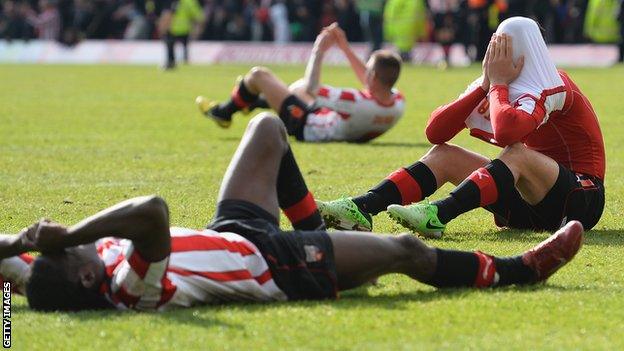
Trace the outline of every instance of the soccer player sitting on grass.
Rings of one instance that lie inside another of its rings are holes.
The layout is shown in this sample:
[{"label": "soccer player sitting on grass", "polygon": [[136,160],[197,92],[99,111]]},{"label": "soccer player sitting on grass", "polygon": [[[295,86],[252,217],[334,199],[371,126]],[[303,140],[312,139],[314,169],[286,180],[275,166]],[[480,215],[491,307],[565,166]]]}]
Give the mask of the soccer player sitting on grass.
[{"label": "soccer player sitting on grass", "polygon": [[[440,237],[448,222],[463,213],[481,207],[493,213],[497,225],[520,229],[554,231],[570,220],[579,220],[588,231],[600,220],[604,205],[605,154],[603,141],[597,117],[589,101],[565,72],[557,70],[548,53],[547,48],[536,23],[528,18],[516,17],[503,21],[491,41],[483,65],[483,76],[478,79],[455,101],[440,107],[433,112],[426,128],[427,137],[435,146],[416,163],[396,171],[367,193],[351,199],[342,199],[318,204],[327,226],[371,231],[372,216],[387,209],[390,216],[406,227],[427,237]],[[493,160],[447,142],[466,127],[471,135],[504,148],[498,158]],[[412,205],[430,195],[449,181],[457,186],[448,197],[432,203],[423,202]]]},{"label": "soccer player sitting on grass", "polygon": [[[480,252],[463,252],[429,247],[415,236],[406,234],[396,236],[365,234],[357,232],[326,232],[312,195],[307,188],[288,143],[284,124],[275,116],[264,113],[252,119],[227,170],[221,187],[215,216],[208,229],[198,230],[170,227],[168,207],[162,198],[152,196],[129,199],[69,227],[47,220],[40,221],[23,230],[19,235],[0,236],[0,272],[2,279],[14,282],[13,288],[26,295],[30,307],[37,310],[75,310],[105,308],[156,310],[218,302],[241,301],[270,301],[336,298],[339,291],[357,287],[387,273],[400,273],[435,287],[495,287],[513,284],[530,284],[544,281],[577,253],[582,244],[583,229],[579,222],[571,223],[539,245],[519,256],[499,258]],[[278,227],[280,207],[291,221],[296,231],[284,232]],[[35,249],[43,254],[35,258],[24,253]]]},{"label": "soccer player sitting on grass", "polygon": [[[397,54],[387,51],[375,51],[366,64],[357,57],[349,45],[344,32],[334,23],[322,31],[317,38],[303,78],[289,87],[270,71],[262,67],[254,67],[238,82],[229,101],[219,104],[210,101],[200,95],[196,101],[201,112],[225,128],[230,127],[233,113],[241,110],[248,111],[258,107],[269,107],[276,111],[284,122],[290,135],[295,136],[298,140],[315,142],[332,141],[365,142],[376,138],[394,126],[401,117],[404,110],[404,101],[402,95],[393,88],[400,75],[401,61]],[[354,72],[364,86],[364,90],[349,88],[337,88],[320,84],[320,77],[323,58],[327,50],[336,44],[347,57]]]}]

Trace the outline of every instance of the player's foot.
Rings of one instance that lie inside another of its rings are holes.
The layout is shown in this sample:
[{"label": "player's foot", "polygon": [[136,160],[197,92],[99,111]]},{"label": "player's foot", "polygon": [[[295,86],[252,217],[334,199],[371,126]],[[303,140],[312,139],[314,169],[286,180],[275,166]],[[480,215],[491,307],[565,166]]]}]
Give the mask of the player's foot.
[{"label": "player's foot", "polygon": [[371,231],[372,229],[372,217],[368,214],[362,212],[350,198],[343,198],[327,202],[316,201],[318,209],[327,227],[344,230]]},{"label": "player's foot", "polygon": [[219,104],[217,102],[208,100],[208,99],[202,96],[198,96],[195,101],[195,102],[199,109],[202,114],[210,118],[214,121],[222,128],[230,128],[232,121],[232,116],[226,113],[219,108]]},{"label": "player's foot", "polygon": [[584,228],[581,223],[577,221],[572,221],[560,229],[554,234],[547,239],[523,254],[522,259],[523,263],[533,269],[536,274],[536,278],[535,283],[542,282],[546,280],[559,269],[572,259],[582,246]]},{"label": "player's foot", "polygon": [[430,238],[440,238],[445,230],[445,225],[437,217],[438,210],[437,206],[424,202],[407,206],[395,205],[388,206],[387,211],[391,219],[404,227],[425,237]]},{"label": "player's foot", "polygon": [[176,68],[176,64],[173,62],[168,62],[161,66],[161,69],[164,71],[170,71],[175,69]]}]

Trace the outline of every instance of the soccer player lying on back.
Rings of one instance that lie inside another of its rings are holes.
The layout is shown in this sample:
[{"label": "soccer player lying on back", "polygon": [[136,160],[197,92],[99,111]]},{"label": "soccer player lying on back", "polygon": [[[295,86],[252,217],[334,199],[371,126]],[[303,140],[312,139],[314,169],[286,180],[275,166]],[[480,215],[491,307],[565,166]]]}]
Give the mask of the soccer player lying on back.
[{"label": "soccer player lying on back", "polygon": [[[276,111],[287,127],[288,133],[299,140],[315,142],[332,141],[364,142],[374,139],[388,130],[401,118],[404,110],[404,101],[402,95],[393,87],[400,76],[401,60],[395,53],[381,50],[374,52],[366,64],[355,55],[348,43],[345,34],[337,25],[333,24],[322,31],[317,38],[305,72],[305,77],[288,87],[268,69],[261,67],[253,67],[236,86],[229,101],[219,104],[211,102],[200,95],[196,100],[201,112],[225,128],[229,127],[234,113],[241,110],[249,111],[257,107],[269,107]],[[320,78],[322,61],[326,51],[335,44],[340,48],[348,59],[354,72],[364,87],[364,91],[351,88],[337,88],[326,85],[320,85]]]},{"label": "soccer player lying on back", "polygon": [[[583,229],[579,222],[571,223],[539,245],[519,256],[504,258],[494,257],[481,252],[463,252],[429,247],[413,235],[386,236],[351,232],[326,232],[312,196],[305,184],[288,143],[284,124],[275,116],[262,114],[252,119],[226,172],[220,191],[216,214],[208,229],[198,230],[170,227],[167,204],[159,197],[143,197],[127,200],[68,227],[45,219],[16,234],[0,237],[0,273],[3,279],[12,281],[17,292],[25,293],[30,307],[39,310],[76,310],[115,307],[120,309],[157,310],[217,302],[294,300],[336,298],[339,291],[357,287],[387,273],[401,273],[424,283],[438,287],[495,287],[513,284],[529,284],[544,281],[564,264],[572,259],[582,244]],[[279,207],[283,210],[296,230],[292,232],[281,231],[278,226]],[[36,249],[43,254],[35,258],[24,253]]]},{"label": "soccer player lying on back", "polygon": [[[438,108],[432,114],[426,129],[427,137],[435,146],[416,163],[396,171],[367,193],[352,199],[341,199],[319,205],[327,226],[371,231],[372,216],[387,209],[390,216],[406,227],[429,237],[440,237],[448,222],[463,213],[481,207],[493,213],[497,225],[520,229],[554,231],[570,220],[579,220],[588,231],[600,220],[604,205],[605,154],[603,141],[597,117],[589,101],[565,72],[556,70],[536,23],[528,18],[514,17],[502,22],[490,43],[483,65],[483,77],[476,80],[458,100]],[[471,135],[504,148],[498,158],[493,160],[447,142],[464,128],[469,128]],[[434,202],[403,206],[420,201],[433,193],[448,181],[457,186],[448,197]]]}]

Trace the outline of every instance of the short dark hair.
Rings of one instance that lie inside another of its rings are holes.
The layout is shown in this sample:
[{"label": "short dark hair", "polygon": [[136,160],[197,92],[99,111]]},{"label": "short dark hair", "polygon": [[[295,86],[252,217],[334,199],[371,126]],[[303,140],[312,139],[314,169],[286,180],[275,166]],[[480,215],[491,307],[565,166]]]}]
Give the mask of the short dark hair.
[{"label": "short dark hair", "polygon": [[43,311],[68,311],[93,310],[111,308],[112,306],[103,295],[96,291],[85,288],[80,282],[72,282],[67,279],[67,275],[63,267],[58,263],[44,256],[39,256],[34,260],[31,270],[31,274],[26,284],[26,295],[29,306],[34,310]]},{"label": "short dark hair", "polygon": [[392,88],[396,83],[399,77],[401,69],[401,64],[402,62],[400,56],[393,52],[388,50],[377,50],[370,56],[374,60],[373,65],[373,69],[380,82],[381,82],[389,88]]}]

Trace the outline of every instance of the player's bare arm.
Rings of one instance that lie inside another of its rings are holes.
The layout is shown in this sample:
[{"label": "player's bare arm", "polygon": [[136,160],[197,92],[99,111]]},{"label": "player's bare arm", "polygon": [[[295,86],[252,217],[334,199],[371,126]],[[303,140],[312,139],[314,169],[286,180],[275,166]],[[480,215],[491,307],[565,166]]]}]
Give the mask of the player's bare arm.
[{"label": "player's bare arm", "polygon": [[351,67],[358,79],[363,85],[367,85],[366,71],[367,71],[365,63],[355,54],[347,40],[345,32],[341,28],[337,26],[331,27],[331,31],[334,37],[337,46],[344,54],[348,60]]},{"label": "player's bare arm", "polygon": [[132,240],[134,246],[144,259],[155,262],[161,260],[169,254],[170,250],[169,219],[167,205],[161,198],[154,196],[145,196],[127,200],[102,211],[70,227],[66,227],[58,223],[47,220],[43,220],[38,223],[35,230],[29,232],[32,236],[32,242],[43,252],[52,252],[71,247],[92,243],[101,238],[112,236]]},{"label": "player's bare arm", "polygon": [[330,27],[324,28],[322,32],[317,37],[313,47],[312,52],[307,64],[303,80],[303,88],[308,95],[315,97],[320,85],[320,78],[323,59],[325,54],[330,47],[334,45],[335,39],[331,32],[331,28],[336,26],[335,22]]},{"label": "player's bare arm", "polygon": [[17,235],[9,234],[0,234],[0,259],[16,256],[31,251],[37,251],[37,248],[30,238],[37,229],[39,223],[35,223],[28,227],[21,230]]}]

